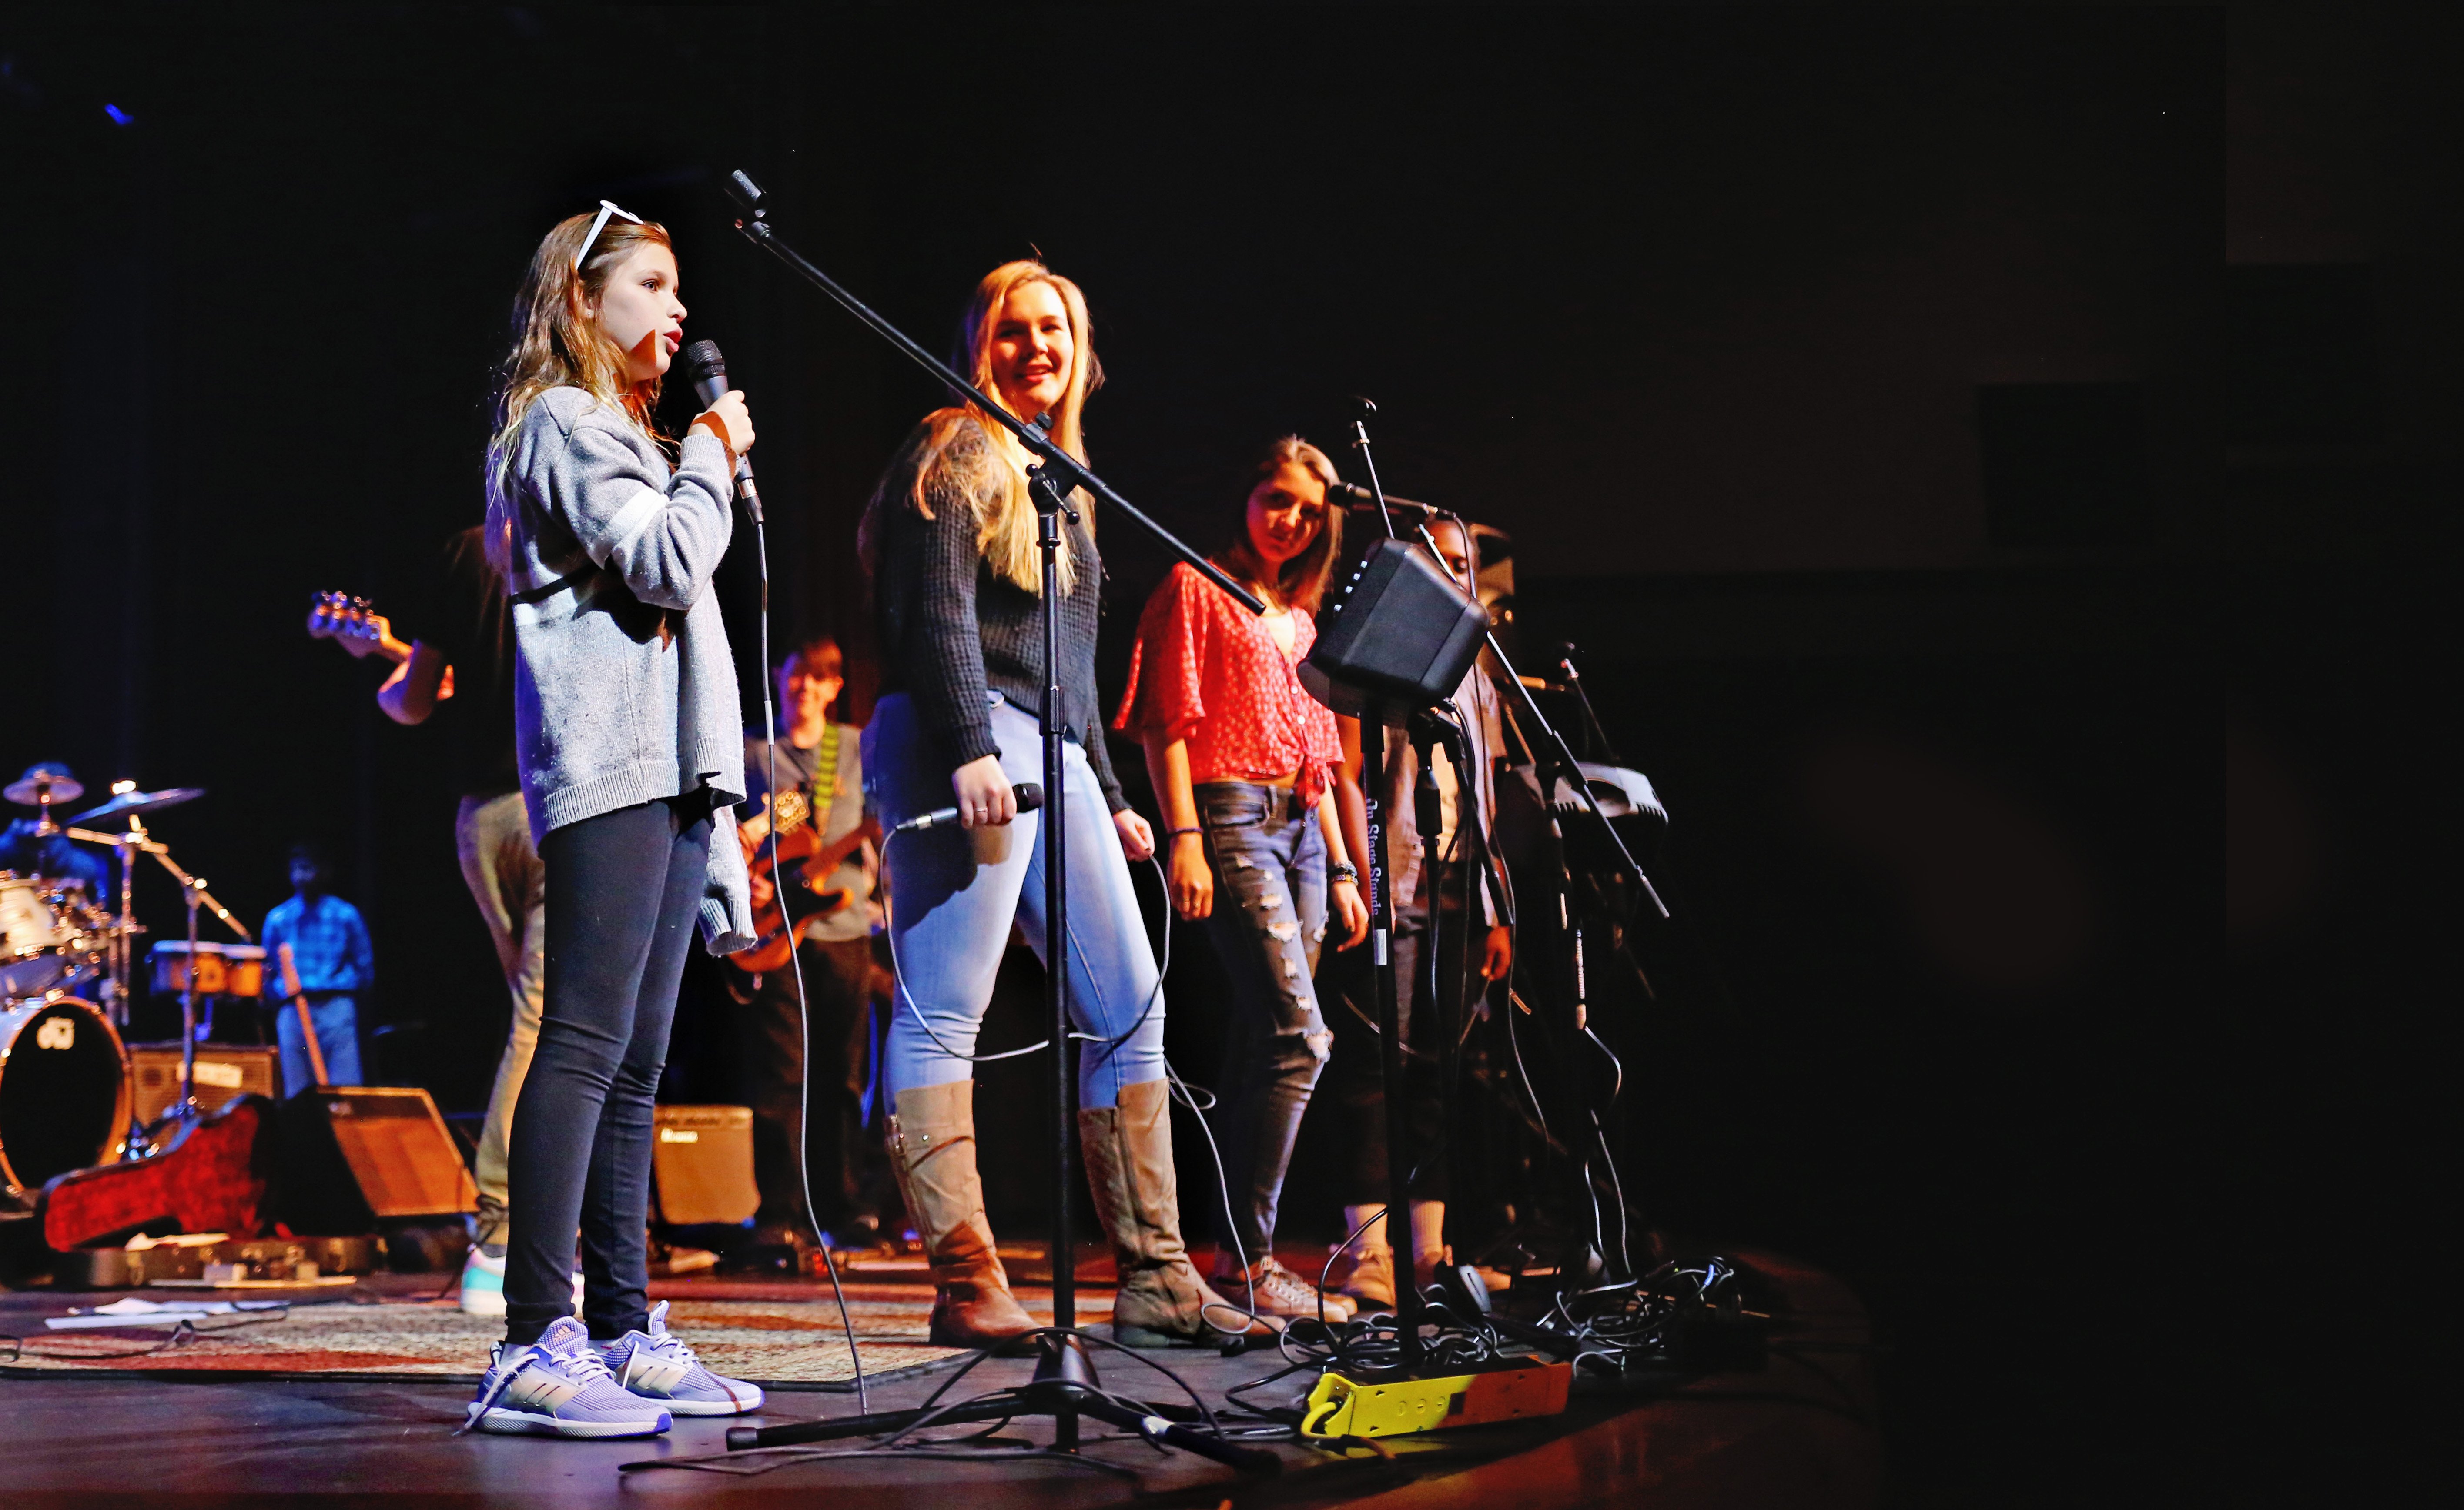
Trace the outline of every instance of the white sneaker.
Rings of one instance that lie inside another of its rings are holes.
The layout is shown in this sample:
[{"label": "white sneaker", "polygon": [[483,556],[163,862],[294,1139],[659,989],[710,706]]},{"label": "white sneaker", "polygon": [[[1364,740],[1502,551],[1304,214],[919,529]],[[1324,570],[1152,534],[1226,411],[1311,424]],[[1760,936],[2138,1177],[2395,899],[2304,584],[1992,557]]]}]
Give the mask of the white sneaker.
[{"label": "white sneaker", "polygon": [[461,1430],[586,1438],[640,1436],[664,1433],[671,1427],[670,1411],[619,1386],[589,1341],[581,1321],[566,1316],[551,1323],[535,1346],[496,1346]]},{"label": "white sneaker", "polygon": [[506,1259],[501,1253],[493,1258],[487,1256],[481,1245],[473,1244],[469,1250],[460,1281],[459,1302],[462,1312],[477,1317],[501,1319],[506,1313],[503,1286]]},{"label": "white sneaker", "polygon": [[[506,1259],[503,1254],[488,1257],[482,1245],[473,1245],[469,1251],[460,1282],[459,1305],[466,1314],[484,1318],[500,1319],[507,1315],[503,1288]],[[583,1277],[578,1270],[573,1276],[573,1305],[578,1312],[583,1301]]]},{"label": "white sneaker", "polygon": [[620,1386],[680,1415],[714,1416],[740,1414],[760,1409],[765,1396],[759,1386],[715,1374],[701,1364],[690,1347],[666,1330],[669,1302],[662,1300],[649,1311],[648,1332],[630,1331],[613,1343],[594,1345]]}]

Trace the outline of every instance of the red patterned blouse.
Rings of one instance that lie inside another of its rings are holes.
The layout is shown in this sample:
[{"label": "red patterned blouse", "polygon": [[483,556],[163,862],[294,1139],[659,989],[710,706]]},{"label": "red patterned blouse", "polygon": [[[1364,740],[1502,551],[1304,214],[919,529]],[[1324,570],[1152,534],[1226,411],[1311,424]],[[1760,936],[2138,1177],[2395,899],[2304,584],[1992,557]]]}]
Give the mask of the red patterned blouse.
[{"label": "red patterned blouse", "polygon": [[1155,730],[1187,742],[1192,784],[1217,780],[1267,781],[1297,772],[1296,787],[1303,800],[1313,804],[1329,785],[1330,772],[1341,755],[1335,716],[1300,686],[1295,669],[1314,642],[1313,620],[1292,608],[1293,648],[1287,655],[1263,622],[1182,562],[1158,586],[1142,612],[1127,689],[1113,727],[1134,734]]}]

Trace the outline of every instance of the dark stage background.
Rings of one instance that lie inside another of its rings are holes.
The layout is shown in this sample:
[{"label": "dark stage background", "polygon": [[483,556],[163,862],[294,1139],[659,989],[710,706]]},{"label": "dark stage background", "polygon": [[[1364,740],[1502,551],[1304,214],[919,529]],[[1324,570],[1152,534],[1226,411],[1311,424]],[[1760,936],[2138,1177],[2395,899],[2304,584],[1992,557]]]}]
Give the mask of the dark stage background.
[{"label": "dark stage background", "polygon": [[[395,729],[372,706],[377,670],[300,633],[312,589],[410,604],[442,537],[477,517],[487,384],[520,267],[545,227],[605,195],[676,233],[693,336],[720,339],[759,420],[777,628],[869,638],[852,523],[929,386],[731,233],[716,180],[740,164],[770,187],[783,233],[933,345],[986,267],[1036,249],[1089,290],[1110,384],[1089,411],[1095,462],[1124,492],[1205,544],[1227,530],[1250,449],[1287,428],[1335,440],[1352,393],[1375,396],[1384,479],[1515,536],[1525,646],[1575,641],[1607,728],[1676,815],[1661,875],[1683,922],[1641,938],[1661,994],[1611,1014],[1630,1066],[1627,1179],[1645,1219],[1686,1236],[1788,1249],[1854,1281],[1889,1337],[1885,1430],[1906,1503],[2126,1498],[2194,1428],[2265,1422],[2216,1407],[2231,1383],[2294,1398],[2293,1367],[2228,1363],[2220,1289],[2299,1230],[2362,1242],[2389,1234],[2320,1149],[2325,1090],[2404,1071],[2367,1009],[2405,988],[2391,952],[2439,895],[2397,886],[2425,771],[2432,646],[2454,471],[2451,289],[2427,260],[2453,212],[2426,189],[2425,46],[2396,21],[2190,9],[1770,12],[1476,9],[944,13],[395,8],[108,11],[0,21],[0,118],[8,136],[7,609],[0,768],[61,756],[88,781],[209,787],[158,831],[252,919],[281,897],[284,845],[321,837],[374,928],[388,1052],[462,1107],[482,1102],[505,1014],[492,955],[453,864],[444,731]],[[1218,1022],[1201,940],[1184,931],[1173,982],[1175,1056],[1202,1077]],[[1109,527],[1108,694],[1160,554]],[[722,1100],[724,1021],[698,972],[672,1088]],[[1332,1235],[1317,1128],[1287,1209],[1293,1233]],[[754,667],[751,558],[742,534],[722,580],[740,664]],[[1000,1215],[1025,1236],[1043,1175],[1027,1156],[994,1171]],[[1042,1072],[1005,1066],[988,1102],[1030,1107]],[[176,927],[177,891],[145,876],[146,921]],[[2398,1087],[2370,1127],[2426,1131]]]}]

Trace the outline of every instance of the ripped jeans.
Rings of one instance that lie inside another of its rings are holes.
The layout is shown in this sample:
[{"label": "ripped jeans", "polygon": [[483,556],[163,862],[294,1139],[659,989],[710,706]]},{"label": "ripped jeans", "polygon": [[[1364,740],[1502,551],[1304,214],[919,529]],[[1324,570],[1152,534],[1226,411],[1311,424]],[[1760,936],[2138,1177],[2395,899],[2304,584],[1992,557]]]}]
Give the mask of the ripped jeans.
[{"label": "ripped jeans", "polygon": [[1331,1049],[1331,1036],[1317,1005],[1312,977],[1327,925],[1327,855],[1316,814],[1289,788],[1235,781],[1199,783],[1194,792],[1217,890],[1206,926],[1233,989],[1223,1085],[1226,1182],[1235,1225],[1222,1236],[1227,1250],[1235,1238],[1252,1265],[1270,1251],[1280,1194],[1304,1113]]}]

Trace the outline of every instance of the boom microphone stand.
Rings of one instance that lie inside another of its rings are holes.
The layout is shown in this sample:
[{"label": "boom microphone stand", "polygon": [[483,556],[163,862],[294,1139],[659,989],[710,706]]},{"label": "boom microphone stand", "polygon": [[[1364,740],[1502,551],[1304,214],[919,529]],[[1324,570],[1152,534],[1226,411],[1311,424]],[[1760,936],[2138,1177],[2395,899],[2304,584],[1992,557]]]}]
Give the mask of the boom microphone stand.
[{"label": "boom microphone stand", "polygon": [[[1055,1064],[1054,1210],[1050,1248],[1055,1325],[1038,1334],[1039,1357],[1034,1381],[1001,1407],[1002,1415],[1046,1414],[1055,1418],[1055,1450],[1076,1451],[1080,1414],[1095,1415],[1243,1468],[1270,1472],[1278,1461],[1269,1454],[1182,1432],[1150,1431],[1141,1418],[1101,1390],[1076,1324],[1071,1196],[1075,1174],[1075,1055],[1067,999],[1065,738],[1058,658],[1060,640],[1058,569],[1065,517],[1076,521],[1067,495],[1081,489],[1136,525],[1254,614],[1265,611],[1260,600],[1125,499],[1051,439],[1041,416],[1031,423],[1012,415],[783,242],[767,221],[763,191],[740,169],[723,186],[741,212],[734,225],[745,237],[833,299],[992,422],[1009,430],[1036,461],[1027,472],[1038,519],[1046,681],[1040,722],[1045,795],[1042,834],[1046,847],[1045,945],[1046,997]],[[912,1412],[890,1412],[783,1427],[732,1429],[727,1445],[737,1450],[897,1430],[913,1424]]]}]

